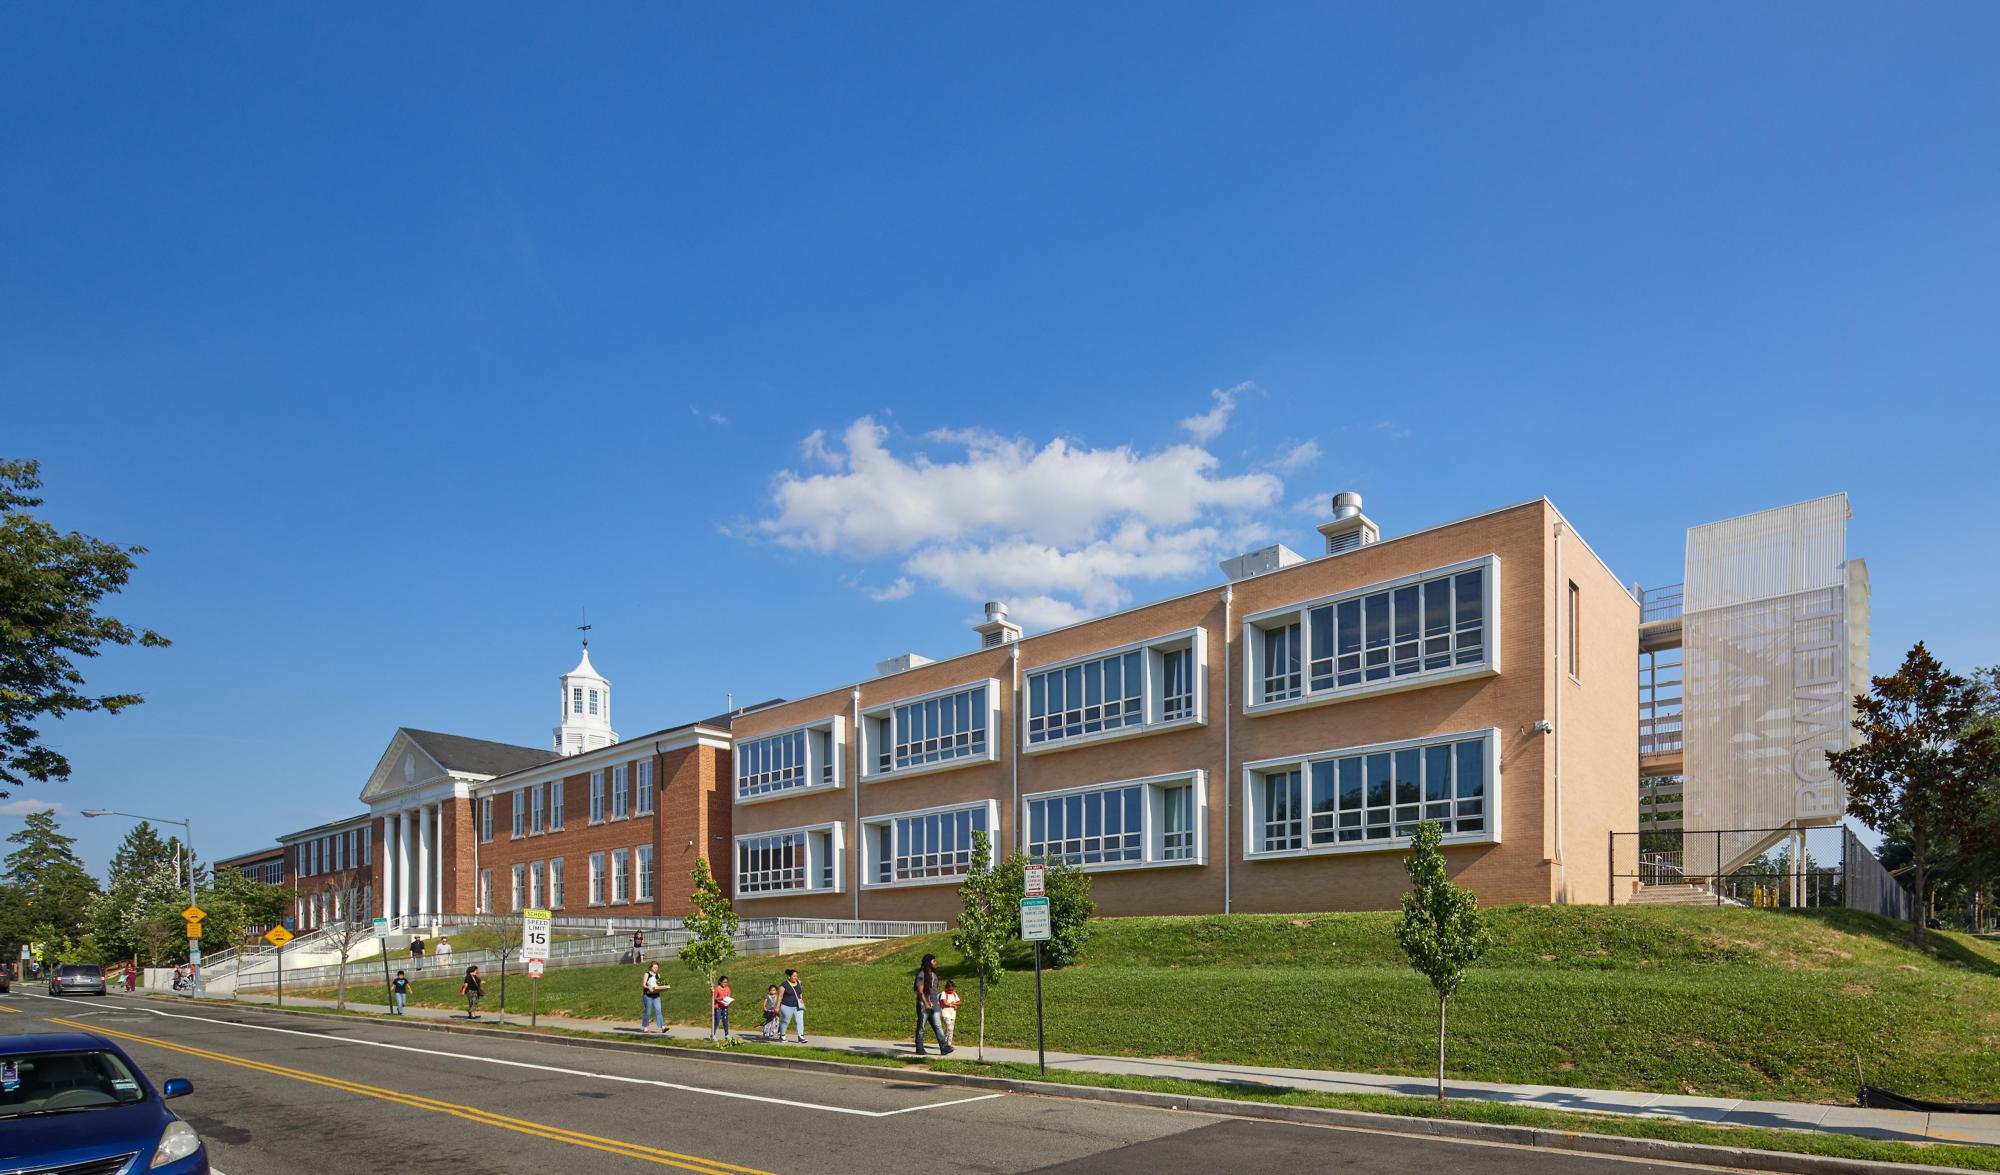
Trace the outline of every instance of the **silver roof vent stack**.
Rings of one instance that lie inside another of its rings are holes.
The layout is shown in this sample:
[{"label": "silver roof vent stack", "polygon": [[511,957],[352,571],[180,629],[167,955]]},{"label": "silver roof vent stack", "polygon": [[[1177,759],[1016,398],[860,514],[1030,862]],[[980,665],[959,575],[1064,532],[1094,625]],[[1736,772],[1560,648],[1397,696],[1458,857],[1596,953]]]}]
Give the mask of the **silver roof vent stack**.
[{"label": "silver roof vent stack", "polygon": [[1331,502],[1333,513],[1332,519],[1317,528],[1325,540],[1325,554],[1329,556],[1344,553],[1378,541],[1380,532],[1378,526],[1362,512],[1362,497],[1358,492],[1346,491],[1334,495]]},{"label": "silver roof vent stack", "polygon": [[1003,602],[993,601],[985,604],[985,621],[972,627],[981,637],[981,648],[990,648],[1021,639],[1023,628],[1007,620],[1007,607]]}]

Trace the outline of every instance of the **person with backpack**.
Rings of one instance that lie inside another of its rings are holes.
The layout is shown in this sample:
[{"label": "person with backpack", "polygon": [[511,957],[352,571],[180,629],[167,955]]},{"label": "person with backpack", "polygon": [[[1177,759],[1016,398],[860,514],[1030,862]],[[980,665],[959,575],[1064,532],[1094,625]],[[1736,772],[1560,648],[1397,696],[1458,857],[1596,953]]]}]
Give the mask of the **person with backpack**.
[{"label": "person with backpack", "polygon": [[658,962],[649,965],[642,978],[642,1034],[648,1031],[651,1024],[657,1020],[661,1034],[665,1034],[666,1026],[661,1004],[661,991],[671,986],[661,982]]},{"label": "person with backpack", "polygon": [[409,986],[409,980],[404,970],[398,969],[391,984],[392,1004],[391,1015],[404,1015],[408,998]]},{"label": "person with backpack", "polygon": [[914,986],[917,1002],[917,1014],[915,1038],[915,1051],[917,1055],[926,1055],[924,1044],[924,1026],[929,1025],[939,1047],[939,1055],[948,1055],[954,1051],[939,1016],[941,1008],[941,993],[935,954],[925,954],[922,959]]},{"label": "person with backpack", "polygon": [[483,984],[477,965],[469,965],[466,971],[460,993],[467,1001],[467,1020],[476,1020],[478,1003],[483,993]]}]

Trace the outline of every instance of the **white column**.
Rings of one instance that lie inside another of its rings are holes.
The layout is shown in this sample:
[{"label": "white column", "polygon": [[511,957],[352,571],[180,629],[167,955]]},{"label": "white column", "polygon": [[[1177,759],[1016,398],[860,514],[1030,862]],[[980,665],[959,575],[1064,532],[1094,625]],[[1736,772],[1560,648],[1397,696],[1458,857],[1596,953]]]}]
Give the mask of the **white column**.
[{"label": "white column", "polygon": [[437,806],[437,812],[434,822],[436,841],[436,879],[434,891],[436,912],[440,914],[448,912],[445,886],[446,868],[444,848],[444,838],[445,804],[441,800]]},{"label": "white column", "polygon": [[430,849],[431,828],[430,805],[424,805],[418,809],[417,852],[416,870],[417,876],[417,892],[415,912],[422,918],[432,913],[430,898],[431,866]]},{"label": "white column", "polygon": [[411,913],[410,900],[409,842],[410,830],[406,811],[399,811],[395,816],[396,832],[395,851],[397,859],[397,910],[399,916],[406,917]]},{"label": "white column", "polygon": [[393,817],[385,815],[382,819],[382,831],[379,854],[382,872],[382,882],[380,888],[381,916],[393,919],[396,915],[394,895],[396,875],[393,847]]}]

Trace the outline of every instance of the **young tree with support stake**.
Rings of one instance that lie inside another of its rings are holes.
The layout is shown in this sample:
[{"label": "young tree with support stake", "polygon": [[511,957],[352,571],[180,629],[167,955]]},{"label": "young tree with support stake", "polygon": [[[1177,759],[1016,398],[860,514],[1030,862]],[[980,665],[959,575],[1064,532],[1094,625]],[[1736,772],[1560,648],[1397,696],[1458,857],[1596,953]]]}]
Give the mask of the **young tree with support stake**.
[{"label": "young tree with support stake", "polygon": [[1863,741],[1849,750],[1826,753],[1830,768],[1848,789],[1848,812],[1878,833],[1908,830],[1915,887],[1911,926],[1912,945],[1923,948],[1928,891],[1927,864],[1933,845],[1967,836],[1978,822],[1984,802],[1981,785],[2000,769],[2000,730],[1980,719],[1980,689],[1970,680],[1946,670],[1921,641],[1912,648],[1896,673],[1872,678],[1870,693],[1856,696],[1853,726]]},{"label": "young tree with support stake", "polygon": [[[683,917],[682,922],[691,937],[677,950],[680,960],[692,970],[704,974],[708,990],[713,990],[722,966],[736,954],[733,937],[741,923],[727,895],[714,877],[706,857],[697,857],[691,874],[695,889],[691,899],[696,912]],[[714,1034],[714,1019],[711,1015],[711,1040]]]},{"label": "young tree with support stake", "polygon": [[1411,891],[1403,896],[1401,916],[1395,930],[1398,942],[1414,969],[1431,981],[1439,1000],[1437,1094],[1440,1106],[1444,1105],[1446,1007],[1470,966],[1482,956],[1490,943],[1490,933],[1477,908],[1477,896],[1451,882],[1440,847],[1442,832],[1438,822],[1427,820],[1417,825],[1405,866],[1413,882]]},{"label": "young tree with support stake", "polygon": [[1001,951],[1007,941],[1017,932],[1016,916],[1019,899],[1010,891],[1003,875],[991,866],[990,838],[984,830],[973,831],[972,860],[959,892],[963,906],[953,938],[953,947],[960,952],[978,980],[979,1018],[978,1057],[983,1061],[988,985],[998,982],[1002,974]]}]

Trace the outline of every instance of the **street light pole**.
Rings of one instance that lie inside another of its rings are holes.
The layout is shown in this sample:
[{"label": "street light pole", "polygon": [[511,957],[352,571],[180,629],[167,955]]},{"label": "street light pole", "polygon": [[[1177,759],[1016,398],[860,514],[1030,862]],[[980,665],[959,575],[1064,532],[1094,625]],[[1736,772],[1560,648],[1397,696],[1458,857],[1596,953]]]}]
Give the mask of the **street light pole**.
[{"label": "street light pole", "polygon": [[[192,840],[192,820],[177,820],[145,816],[99,808],[81,809],[81,815],[90,818],[105,816],[119,816],[147,823],[181,826],[184,831],[184,842],[187,859],[187,878],[189,905],[198,909],[196,882],[195,856]],[[195,998],[203,997],[205,985],[202,966],[196,965],[194,969]]]}]

